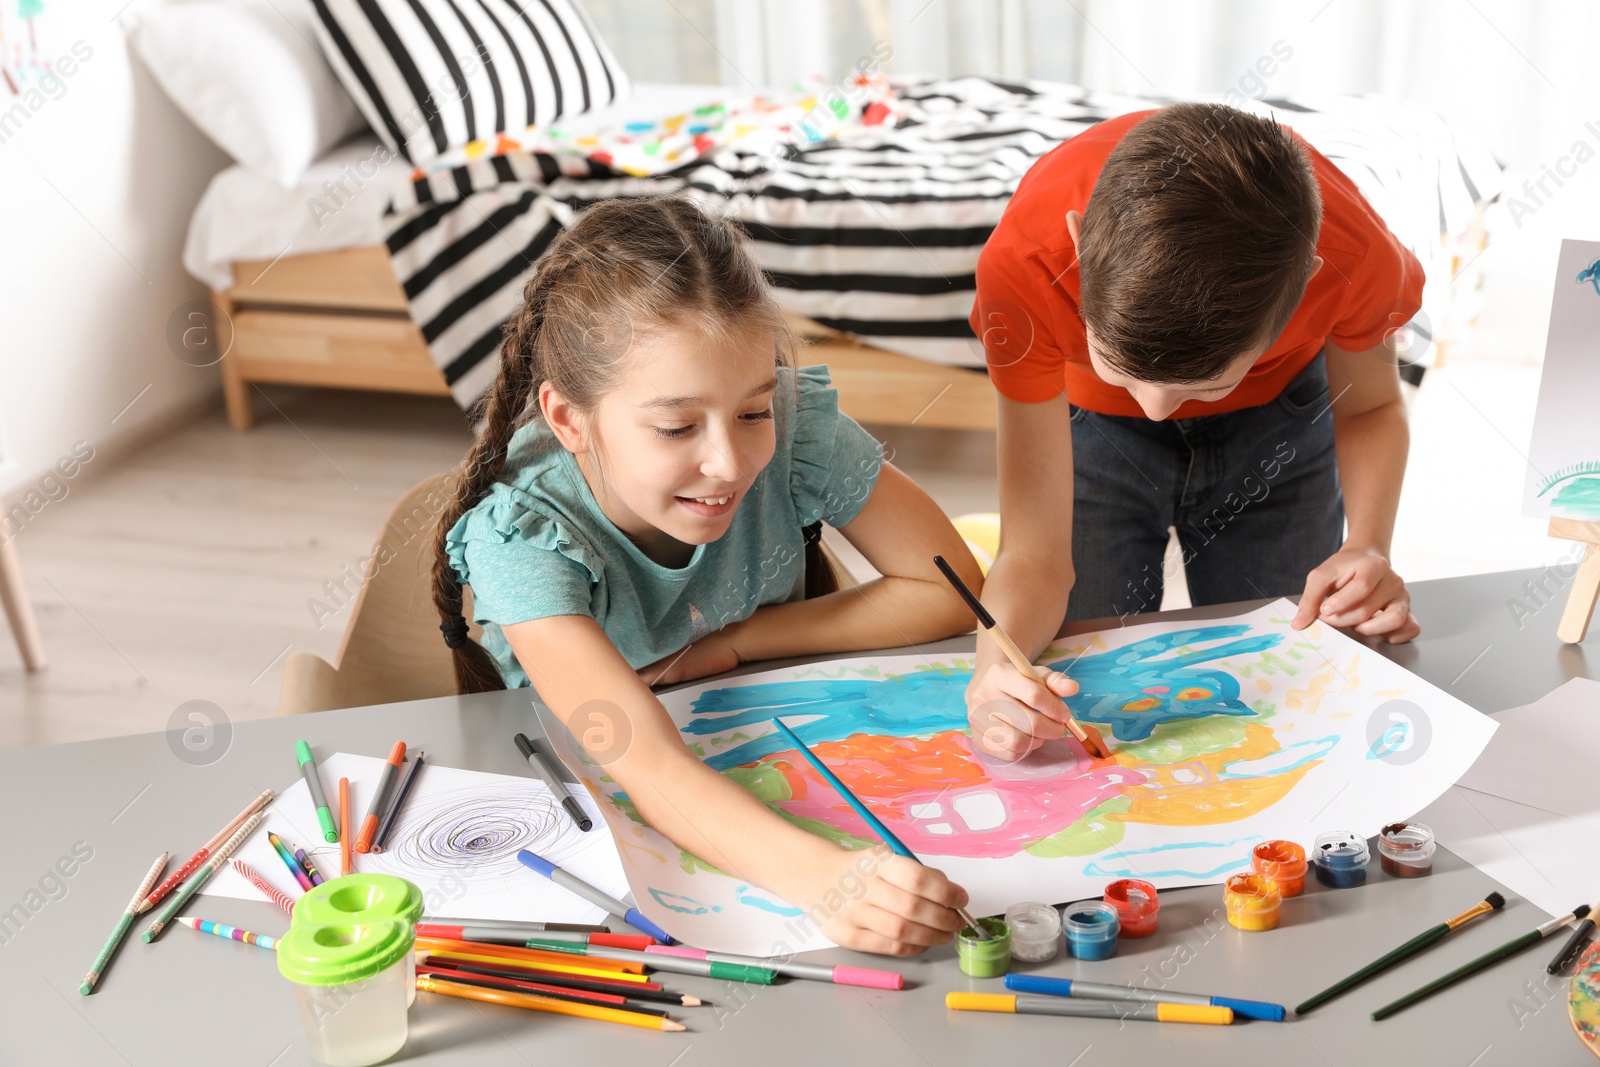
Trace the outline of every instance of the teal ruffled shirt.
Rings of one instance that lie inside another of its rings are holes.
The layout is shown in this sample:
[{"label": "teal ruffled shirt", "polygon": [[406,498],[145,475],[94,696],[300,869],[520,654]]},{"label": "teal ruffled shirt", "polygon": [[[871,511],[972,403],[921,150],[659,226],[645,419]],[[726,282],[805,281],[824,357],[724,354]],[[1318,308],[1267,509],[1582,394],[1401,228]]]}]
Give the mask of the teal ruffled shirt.
[{"label": "teal ruffled shirt", "polygon": [[455,572],[472,589],[475,619],[483,626],[483,643],[497,663],[509,689],[530,685],[499,627],[551,616],[592,616],[635,670],[670,655],[703,635],[751,615],[758,607],[799,597],[805,572],[801,528],[817,521],[839,527],[854,519],[872,492],[882,467],[882,445],[840,410],[826,367],[808,367],[795,372],[780,370],[776,403],[776,452],[736,510],[728,531],[717,541],[698,546],[684,568],[668,568],[652,561],[603,514],[573,457],[540,419],[516,431],[499,481],[450,530],[446,547]]}]

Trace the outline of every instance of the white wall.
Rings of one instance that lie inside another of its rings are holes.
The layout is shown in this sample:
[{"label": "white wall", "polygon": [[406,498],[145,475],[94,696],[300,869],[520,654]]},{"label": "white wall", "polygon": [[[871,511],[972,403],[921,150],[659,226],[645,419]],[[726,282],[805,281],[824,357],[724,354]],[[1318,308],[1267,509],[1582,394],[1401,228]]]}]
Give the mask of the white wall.
[{"label": "white wall", "polygon": [[[219,370],[187,366],[167,348],[166,323],[173,310],[207,292],[182,269],[180,255],[190,213],[211,177],[230,162],[179,113],[128,47],[116,20],[125,0],[48,0],[36,27],[45,53],[78,56],[77,69],[48,96],[18,99],[0,82],[0,118],[20,102],[28,114],[0,132],[0,158],[0,432],[7,461],[0,465],[0,491],[18,498],[81,440],[97,452],[90,468],[211,400],[219,391]],[[6,3],[6,30],[17,34],[16,4]]]}]

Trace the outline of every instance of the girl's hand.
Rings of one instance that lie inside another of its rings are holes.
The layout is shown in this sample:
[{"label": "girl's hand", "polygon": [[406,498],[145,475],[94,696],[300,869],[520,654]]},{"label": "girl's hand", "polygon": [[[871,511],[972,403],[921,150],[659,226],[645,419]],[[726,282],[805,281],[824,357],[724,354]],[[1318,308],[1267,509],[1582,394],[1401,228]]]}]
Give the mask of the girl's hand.
[{"label": "girl's hand", "polygon": [[736,667],[743,661],[731,640],[728,632],[731,627],[725,627],[694,642],[675,654],[640,669],[637,673],[646,684],[653,687],[669,685],[723,673]]},{"label": "girl's hand", "polygon": [[821,864],[800,905],[810,912],[819,906],[830,914],[821,931],[840,946],[858,951],[901,957],[916,955],[933,946],[946,944],[966,925],[955,909],[967,906],[968,894],[941,872],[892,853],[885,845],[862,851],[839,850],[839,856]]},{"label": "girl's hand", "polygon": [[1061,698],[1078,693],[1078,684],[1065,675],[1054,671],[1048,672],[1047,683],[1022,674],[1006,659],[993,663],[973,679],[965,691],[972,742],[991,756],[1008,761],[1016,761],[1028,755],[1047,741],[1061,738],[1066,733],[1065,720],[1067,712]]},{"label": "girl's hand", "polygon": [[1351,628],[1364,636],[1381,636],[1392,645],[1409,641],[1420,634],[1420,625],[1411,610],[1409,591],[1386,557],[1376,551],[1346,546],[1310,573],[1292,627],[1302,630],[1318,619],[1334,627]]}]

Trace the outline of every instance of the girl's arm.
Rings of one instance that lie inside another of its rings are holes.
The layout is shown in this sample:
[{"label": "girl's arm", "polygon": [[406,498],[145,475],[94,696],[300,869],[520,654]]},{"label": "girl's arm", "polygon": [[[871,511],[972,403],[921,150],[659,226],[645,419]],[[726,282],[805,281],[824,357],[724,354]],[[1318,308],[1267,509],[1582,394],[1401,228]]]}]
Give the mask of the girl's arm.
[{"label": "girl's arm", "polygon": [[880,850],[852,852],[803,830],[773,812],[736,783],[705,765],[685,747],[669,715],[591,617],[560,616],[506,626],[503,633],[544,701],[633,801],[640,816],[680,847],[724,871],[772,891],[821,920],[823,933],[846,948],[892,955],[913,955],[932,945],[945,943],[964,925],[954,909],[965,906],[967,894],[938,871]]},{"label": "girl's arm", "polygon": [[744,661],[915,645],[972,630],[976,621],[933,564],[932,556],[941,553],[974,592],[980,591],[983,577],[964,542],[936,503],[911,478],[885,462],[870,497],[853,520],[839,530],[883,576],[860,586],[811,599],[766,606],[745,619],[722,628],[676,655],[638,672],[653,685],[671,684],[728,670]]}]

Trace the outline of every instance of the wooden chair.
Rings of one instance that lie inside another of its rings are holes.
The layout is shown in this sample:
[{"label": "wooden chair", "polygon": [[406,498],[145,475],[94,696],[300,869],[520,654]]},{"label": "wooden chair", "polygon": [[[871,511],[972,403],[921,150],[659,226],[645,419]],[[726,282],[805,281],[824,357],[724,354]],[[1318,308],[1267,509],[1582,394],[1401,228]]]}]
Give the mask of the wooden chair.
[{"label": "wooden chair", "polygon": [[[438,629],[439,619],[430,594],[434,523],[449,499],[446,472],[421,482],[405,494],[387,518],[366,568],[343,639],[333,665],[311,653],[294,653],[285,664],[278,714],[285,715],[452,695],[457,691],[451,656]],[[470,589],[465,594],[464,615],[472,619]],[[480,637],[480,626],[471,625],[473,639]]]},{"label": "wooden chair", "polygon": [[[9,621],[25,670],[36,673],[45,667],[45,659],[43,649],[30,601],[23,581],[21,568],[12,539],[0,531],[0,605]],[[0,519],[4,513],[3,505],[0,505]]]}]

